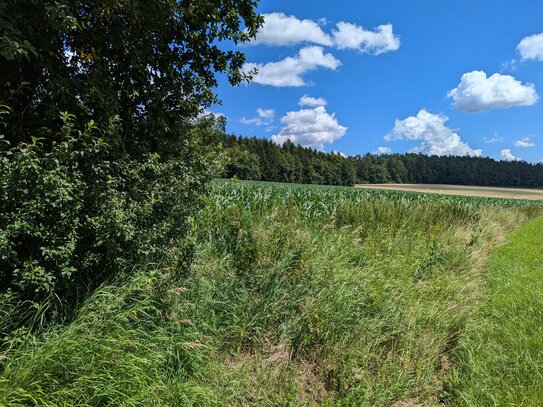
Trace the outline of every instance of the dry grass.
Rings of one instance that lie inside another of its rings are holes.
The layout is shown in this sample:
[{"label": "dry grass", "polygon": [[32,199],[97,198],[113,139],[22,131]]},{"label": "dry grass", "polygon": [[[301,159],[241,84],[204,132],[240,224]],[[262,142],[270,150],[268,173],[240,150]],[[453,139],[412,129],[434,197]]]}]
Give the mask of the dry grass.
[{"label": "dry grass", "polygon": [[543,189],[506,188],[471,186],[432,184],[358,184],[357,188],[403,191],[427,193],[433,193],[445,195],[466,196],[488,197],[495,198],[520,199],[535,200],[543,200]]}]

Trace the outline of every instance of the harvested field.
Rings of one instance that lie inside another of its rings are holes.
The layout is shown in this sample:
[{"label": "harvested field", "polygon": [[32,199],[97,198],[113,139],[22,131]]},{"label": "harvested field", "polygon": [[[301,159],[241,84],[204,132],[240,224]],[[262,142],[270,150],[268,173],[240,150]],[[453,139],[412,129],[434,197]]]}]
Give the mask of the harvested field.
[{"label": "harvested field", "polygon": [[355,186],[359,188],[404,191],[412,192],[433,193],[448,195],[473,196],[499,198],[516,199],[543,200],[543,189],[504,188],[498,187],[488,187],[472,186],[454,185],[432,184],[359,184]]}]

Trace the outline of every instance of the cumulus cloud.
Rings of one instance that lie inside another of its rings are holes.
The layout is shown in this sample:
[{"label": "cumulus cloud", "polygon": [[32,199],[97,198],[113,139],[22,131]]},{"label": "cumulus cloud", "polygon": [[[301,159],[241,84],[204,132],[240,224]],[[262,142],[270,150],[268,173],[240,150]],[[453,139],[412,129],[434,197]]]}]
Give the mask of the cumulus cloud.
[{"label": "cumulus cloud", "polygon": [[366,53],[377,55],[387,52],[399,50],[400,45],[400,38],[393,33],[393,28],[392,24],[379,25],[374,31],[370,31],[358,25],[346,22],[340,22],[336,24],[337,29],[332,33],[336,47],[340,49],[354,49]]},{"label": "cumulus cloud", "polygon": [[517,49],[521,56],[523,60],[543,60],[543,33],[539,33],[523,38],[517,46]]},{"label": "cumulus cloud", "polygon": [[481,156],[482,149],[472,149],[467,143],[463,142],[458,134],[452,129],[444,125],[448,121],[448,117],[441,115],[435,115],[422,108],[416,116],[411,116],[403,120],[396,120],[395,126],[390,133],[385,136],[385,140],[389,141],[405,139],[408,140],[419,140],[423,142],[417,147],[411,150],[411,152],[442,156],[446,155],[465,156]]},{"label": "cumulus cloud", "polygon": [[382,155],[385,154],[391,154],[392,152],[391,148],[386,146],[379,146],[374,152],[374,154]]},{"label": "cumulus cloud", "polygon": [[452,98],[454,102],[454,106],[457,110],[472,113],[480,112],[500,108],[509,108],[515,106],[529,106],[535,104],[539,99],[533,84],[524,84],[510,75],[503,75],[496,73],[487,78],[486,72],[480,71],[472,71],[463,75],[459,85],[448,93],[448,96]]},{"label": "cumulus cloud", "polygon": [[329,53],[324,53],[322,47],[316,46],[309,46],[301,49],[296,57],[289,57],[277,62],[271,62],[263,64],[249,63],[245,64],[243,68],[244,72],[249,72],[256,68],[258,72],[253,78],[253,82],[264,85],[269,85],[279,87],[298,87],[307,85],[302,75],[309,71],[319,68],[324,68],[334,70],[340,66],[341,62]]},{"label": "cumulus cloud", "polygon": [[535,143],[533,142],[531,137],[524,137],[519,140],[515,141],[514,145],[517,147],[527,148],[536,146],[535,145]]},{"label": "cumulus cloud", "polygon": [[243,117],[239,120],[243,124],[249,125],[252,124],[258,126],[266,125],[267,126],[272,122],[275,117],[275,111],[272,109],[265,109],[257,108],[257,117],[249,118]]},{"label": "cumulus cloud", "polygon": [[272,141],[278,144],[282,145],[285,141],[290,140],[295,144],[299,144],[305,147],[310,147],[322,151],[325,144],[330,144],[339,139],[346,133],[347,128],[339,124],[335,116],[335,113],[329,114],[326,110],[324,106],[318,106],[312,109],[304,109],[288,112],[280,121],[285,125],[277,134],[272,136]]},{"label": "cumulus cloud", "polygon": [[347,22],[338,22],[331,34],[325,33],[321,27],[328,23],[325,18],[316,21],[308,19],[302,19],[280,12],[263,14],[265,22],[258,32],[256,38],[249,44],[254,45],[261,44],[275,46],[290,46],[303,43],[310,43],[325,46],[334,46],[340,49],[354,49],[366,53],[377,55],[391,51],[396,51],[400,46],[400,38],[394,34],[392,24],[380,25],[372,31],[358,25]]},{"label": "cumulus cloud", "polygon": [[520,159],[512,154],[510,149],[504,149],[500,151],[501,159],[504,161],[520,161]]},{"label": "cumulus cloud", "polygon": [[296,56],[287,57],[280,61],[263,63],[246,63],[243,68],[244,73],[252,73],[255,69],[259,72],[253,77],[253,82],[264,85],[279,87],[296,87],[308,85],[302,77],[305,72],[319,68],[323,68],[335,70],[342,63],[331,54],[324,52],[322,47],[334,47],[338,49],[353,49],[365,53],[376,55],[399,49],[400,45],[400,38],[394,34],[392,24],[380,25],[372,31],[358,25],[347,22],[338,22],[335,29],[330,33],[325,32],[322,27],[329,23],[324,19],[315,20],[307,19],[302,19],[280,12],[264,14],[264,23],[262,28],[258,31],[257,36],[250,44],[255,45],[261,44],[271,46],[291,46],[299,44],[306,44]]},{"label": "cumulus cloud", "polygon": [[281,12],[274,12],[276,13],[263,14],[264,18],[264,23],[257,33],[256,39],[250,43],[254,45],[262,44],[276,46],[288,46],[300,43],[311,43],[328,46],[332,46],[332,38],[322,30],[318,23],[312,20],[306,19],[301,20],[294,16],[289,16]]},{"label": "cumulus cloud", "polygon": [[326,99],[322,98],[323,97],[315,98],[307,95],[303,95],[300,99],[298,103],[301,106],[317,107],[318,106],[326,106],[327,103]]}]

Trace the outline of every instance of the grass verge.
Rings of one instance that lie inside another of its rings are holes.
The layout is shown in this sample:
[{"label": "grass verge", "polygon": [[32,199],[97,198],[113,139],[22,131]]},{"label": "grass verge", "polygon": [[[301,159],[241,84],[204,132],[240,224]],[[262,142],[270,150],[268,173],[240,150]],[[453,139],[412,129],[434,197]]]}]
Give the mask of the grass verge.
[{"label": "grass verge", "polygon": [[480,305],[468,326],[466,335],[460,340],[457,352],[458,364],[449,378],[449,384],[455,405],[476,406],[543,406],[543,217],[539,217],[512,234],[506,243],[494,252],[486,269],[486,280],[488,284],[488,298]]}]

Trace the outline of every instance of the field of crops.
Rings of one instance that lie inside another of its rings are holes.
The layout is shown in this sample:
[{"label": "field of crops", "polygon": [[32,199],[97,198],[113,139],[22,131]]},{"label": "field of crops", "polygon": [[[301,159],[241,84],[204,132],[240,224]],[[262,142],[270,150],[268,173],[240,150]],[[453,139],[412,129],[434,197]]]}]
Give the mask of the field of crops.
[{"label": "field of crops", "polygon": [[455,195],[419,193],[425,191],[416,191],[395,189],[395,184],[384,184],[392,186],[388,188],[378,189],[370,187],[357,189],[350,187],[279,183],[270,182],[244,181],[238,183],[225,180],[216,180],[211,187],[213,192],[221,195],[234,196],[248,194],[246,200],[268,207],[279,204],[295,205],[302,211],[308,211],[308,215],[312,213],[315,206],[326,207],[332,209],[347,201],[355,203],[387,199],[396,202],[401,201],[405,203],[414,202],[420,203],[432,202],[456,203],[466,207],[497,206],[503,207],[520,206],[524,207],[529,206],[543,207],[543,203],[530,199],[511,199],[500,197],[495,197]]},{"label": "field of crops", "polygon": [[[205,208],[192,221],[195,256],[191,273],[180,275],[169,265],[145,265],[122,284],[106,286],[93,295],[70,326],[52,332],[46,342],[22,346],[15,344],[0,380],[0,405],[55,404],[99,405],[103,404],[201,406],[292,406],[305,405],[390,406],[475,405],[462,392],[478,393],[466,385],[470,366],[463,352],[478,344],[473,335],[480,309],[489,294],[485,265],[490,254],[512,231],[543,212],[541,202],[459,197],[358,189],[218,180],[211,184]],[[162,293],[156,281],[171,279],[177,286]],[[490,398],[478,406],[494,405]]]}]

